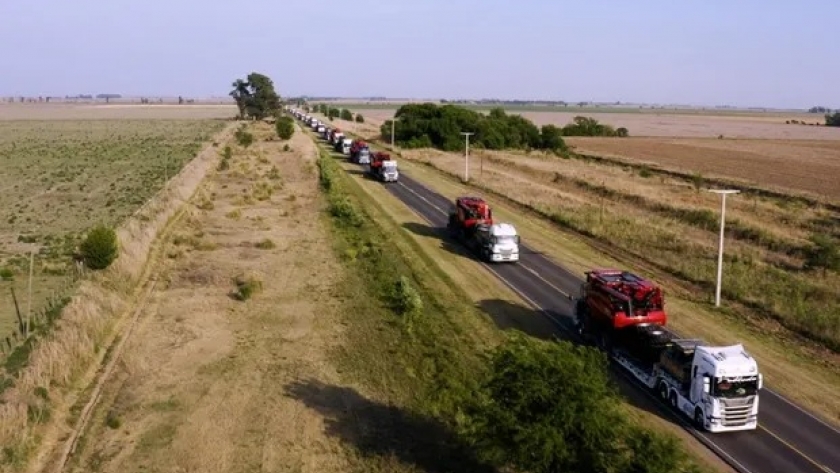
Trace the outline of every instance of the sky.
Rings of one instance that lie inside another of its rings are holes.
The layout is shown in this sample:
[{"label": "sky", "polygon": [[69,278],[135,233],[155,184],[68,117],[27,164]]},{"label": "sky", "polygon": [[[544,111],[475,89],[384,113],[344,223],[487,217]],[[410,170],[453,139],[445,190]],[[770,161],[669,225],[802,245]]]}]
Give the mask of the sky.
[{"label": "sky", "polygon": [[840,48],[836,41],[840,0],[601,0],[589,2],[564,0],[307,0],[252,0],[238,4],[213,0],[5,0],[0,3],[0,96],[117,93],[127,96],[226,96],[232,81],[256,70],[272,78],[281,96],[317,96],[475,99],[486,98],[741,106],[803,108],[819,105],[840,109]]}]

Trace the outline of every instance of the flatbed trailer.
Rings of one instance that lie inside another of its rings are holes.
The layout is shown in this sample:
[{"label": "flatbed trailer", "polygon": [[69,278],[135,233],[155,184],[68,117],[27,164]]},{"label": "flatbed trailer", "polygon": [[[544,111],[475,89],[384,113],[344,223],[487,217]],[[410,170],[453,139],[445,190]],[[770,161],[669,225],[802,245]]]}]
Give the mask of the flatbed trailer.
[{"label": "flatbed trailer", "polygon": [[[732,431],[756,430],[758,423],[759,392],[764,382],[756,361],[740,344],[725,346],[711,346],[698,339],[685,339],[679,337],[664,326],[665,317],[658,306],[653,316],[642,314],[634,324],[631,317],[615,317],[609,319],[598,313],[593,317],[586,300],[598,302],[598,298],[587,298],[585,293],[576,306],[577,328],[581,339],[596,346],[607,354],[612,362],[667,405],[690,420],[697,428],[714,433]],[[587,290],[602,291],[604,285],[590,284]],[[660,318],[663,323],[647,322],[652,317]],[[615,295],[616,311],[621,305]],[[644,280],[640,286],[650,288]]]}]

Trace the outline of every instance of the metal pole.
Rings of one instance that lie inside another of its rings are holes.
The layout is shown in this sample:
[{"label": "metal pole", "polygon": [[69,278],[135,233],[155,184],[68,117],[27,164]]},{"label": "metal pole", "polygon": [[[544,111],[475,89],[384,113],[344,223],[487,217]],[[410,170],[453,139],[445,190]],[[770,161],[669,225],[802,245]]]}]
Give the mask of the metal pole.
[{"label": "metal pole", "polygon": [[27,312],[26,333],[23,335],[28,335],[30,330],[31,322],[31,312],[32,290],[32,284],[34,264],[34,258],[35,250],[32,248],[30,256],[29,278],[28,285]]},{"label": "metal pole", "polygon": [[741,191],[735,190],[708,190],[711,192],[720,194],[722,198],[721,203],[721,216],[719,240],[719,246],[717,268],[716,288],[715,297],[715,306],[720,307],[722,284],[722,271],[724,246],[725,224],[726,198],[727,194],[736,194]]},{"label": "metal pole", "polygon": [[469,137],[475,133],[471,132],[461,132],[461,134],[465,136],[466,145],[465,150],[465,174],[464,181],[467,182],[469,181]]},{"label": "metal pole", "polygon": [[722,278],[723,250],[724,246],[725,215],[726,201],[726,194],[722,194],[721,215],[718,259],[715,304],[716,308],[720,306]]}]

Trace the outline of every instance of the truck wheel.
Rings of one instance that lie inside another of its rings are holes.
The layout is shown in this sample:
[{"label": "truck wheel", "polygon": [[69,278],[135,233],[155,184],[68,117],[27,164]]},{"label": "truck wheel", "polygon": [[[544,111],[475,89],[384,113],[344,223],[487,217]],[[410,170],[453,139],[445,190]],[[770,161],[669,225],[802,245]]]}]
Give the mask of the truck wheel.
[{"label": "truck wheel", "polygon": [[668,388],[666,383],[664,382],[660,382],[659,387],[659,394],[660,398],[664,401],[668,401]]},{"label": "truck wheel", "polygon": [[695,424],[698,429],[705,429],[705,425],[704,418],[702,410],[698,407],[699,408],[695,408],[695,412],[694,419]]}]

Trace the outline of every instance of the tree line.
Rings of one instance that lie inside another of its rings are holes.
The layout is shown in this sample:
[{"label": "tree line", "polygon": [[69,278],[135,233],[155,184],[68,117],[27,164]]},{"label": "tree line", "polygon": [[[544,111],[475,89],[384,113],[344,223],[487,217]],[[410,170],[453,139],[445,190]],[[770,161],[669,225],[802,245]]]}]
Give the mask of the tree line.
[{"label": "tree line", "polygon": [[[567,148],[563,136],[629,136],[626,128],[615,129],[608,125],[601,124],[589,117],[576,117],[573,122],[561,128],[550,124],[538,127],[531,121],[519,115],[508,115],[502,107],[493,108],[487,115],[464,107],[450,104],[439,105],[432,103],[402,105],[396,112],[393,125],[394,142],[405,148],[433,147],[446,151],[458,151],[464,148],[464,138],[461,132],[473,132],[469,142],[480,148],[499,150],[504,149],[538,149],[559,152]],[[392,130],[392,120],[388,120],[381,127],[380,131],[383,139],[390,141]]]}]

